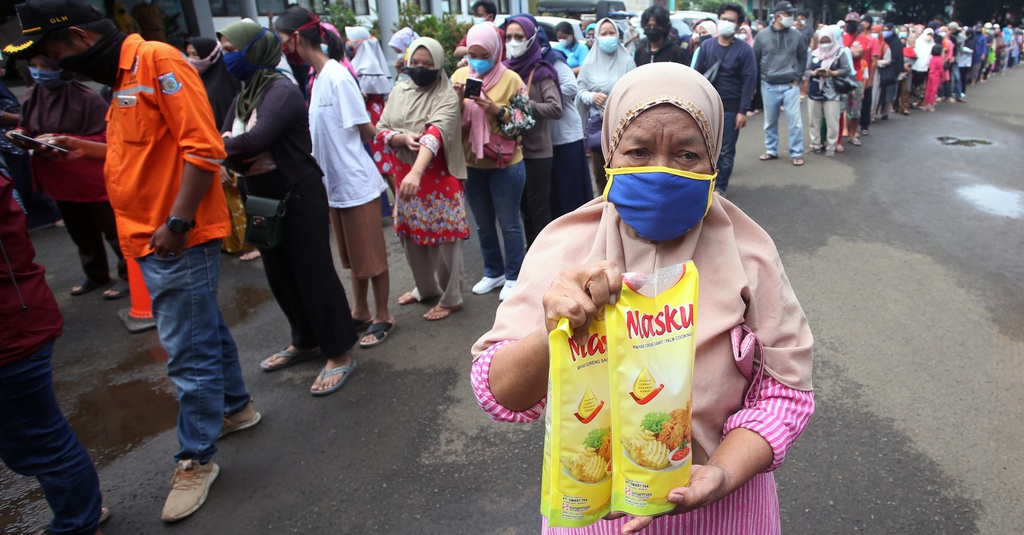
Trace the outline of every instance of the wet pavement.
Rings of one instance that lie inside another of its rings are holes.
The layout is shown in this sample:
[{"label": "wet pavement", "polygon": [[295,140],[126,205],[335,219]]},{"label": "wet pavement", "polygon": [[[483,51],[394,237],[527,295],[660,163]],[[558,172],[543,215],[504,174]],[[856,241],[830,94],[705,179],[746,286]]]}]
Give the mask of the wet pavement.
[{"label": "wet pavement", "polygon": [[[762,163],[761,115],[742,132],[729,197],[772,234],[816,336],[815,388],[818,406],[814,419],[777,474],[785,533],[1017,533],[1024,514],[1021,489],[1024,398],[1024,183],[1024,109],[1019,98],[1024,73],[1019,70],[969,90],[967,104],[940,104],[938,113],[919,113],[874,124],[862,148],[852,147],[832,160],[809,154],[804,168],[794,169],[786,158]],[[222,470],[206,505],[190,519],[168,526],[158,520],[176,451],[174,391],[163,370],[167,358],[153,331],[129,336],[115,314],[128,302],[106,302],[96,293],[72,299],[66,291],[81,278],[74,249],[64,229],[34,231],[33,240],[65,316],[65,333],[56,346],[55,379],[61,405],[98,466],[106,503],[114,515],[103,531],[109,534],[382,533],[536,533],[543,426],[494,424],[475,406],[469,386],[469,346],[491,323],[498,295],[467,296],[464,310],[444,321],[430,324],[420,318],[427,305],[398,306],[394,301],[413,283],[399,246],[389,235],[396,333],[381,347],[354,351],[359,370],[340,392],[320,400],[307,393],[321,363],[309,362],[268,375],[258,369],[259,360],[287,344],[288,327],[266,286],[261,264],[223,257],[220,304],[240,348],[247,384],[265,418],[258,428],[223,439],[216,459]],[[0,534],[30,533],[47,523],[50,514],[34,482],[0,468]],[[467,282],[471,285],[482,274],[477,243],[472,240],[465,249]]]}]

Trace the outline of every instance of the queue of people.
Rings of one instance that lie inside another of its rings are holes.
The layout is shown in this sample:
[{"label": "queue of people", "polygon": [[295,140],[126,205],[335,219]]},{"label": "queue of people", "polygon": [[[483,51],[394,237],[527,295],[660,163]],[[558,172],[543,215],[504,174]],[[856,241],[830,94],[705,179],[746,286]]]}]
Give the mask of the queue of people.
[{"label": "queue of people", "polygon": [[[779,159],[778,115],[787,115],[791,164],[804,165],[802,102],[808,103],[810,152],[833,156],[847,144],[859,147],[875,120],[966,98],[966,89],[1018,64],[1021,31],[992,25],[896,26],[850,12],[839,25],[821,25],[809,34],[788,0],[776,4],[771,23],[754,33],[741,4],[721,3],[717,20],[700,21],[689,47],[674,38],[667,9],[655,5],[641,14],[642,41],[606,17],[587,27],[585,43],[566,22],[549,37],[530,14],[513,15],[499,29],[491,0],[474,3],[475,22],[456,51],[466,62],[448,77],[441,43],[403,28],[387,45],[399,52],[402,77],[394,83],[378,42],[364,28],[345,28],[345,36],[304,7],[291,6],[267,29],[252,21],[233,22],[212,39],[192,38],[184,51],[125,32],[82,0],[67,0],[59,18],[51,0],[31,0],[17,7],[24,34],[4,52],[30,60],[36,82],[16,120],[23,138],[4,137],[15,149],[33,151],[33,177],[59,205],[88,277],[72,294],[93,290],[109,279],[103,239],[119,252],[119,277],[126,257],[137,260],[150,293],[160,341],[169,353],[168,374],[179,392],[178,453],[162,520],[180,521],[201,507],[220,469],[213,460],[220,437],[258,425],[262,417],[245,385],[235,343],[216,303],[221,247],[261,258],[268,285],[290,328],[288,344],[259,363],[269,373],[315,358],[325,361],[308,390],[320,397],[338,391],[357,369],[353,349],[380,346],[396,331],[390,307],[390,269],[381,217],[390,187],[395,197],[394,225],[415,285],[397,298],[399,306],[431,302],[423,320],[442,321],[464,307],[464,242],[470,235],[467,205],[476,223],[484,270],[470,291],[478,295],[500,290],[496,325],[474,345],[473,388],[482,406],[497,420],[528,421],[541,417],[547,374],[547,336],[557,316],[583,327],[619,291],[622,271],[655,269],[690,257],[717,289],[701,301],[716,330],[698,334],[699,367],[737,386],[731,346],[734,329],[744,324],[764,341],[764,376],[751,406],[738,387],[700,393],[712,401],[696,406],[702,428],[694,445],[706,482],[674,494],[682,524],[658,518],[654,527],[694,526],[710,515],[731,518],[751,532],[774,532],[779,506],[751,509],[776,493],[772,473],[813,412],[810,330],[768,235],[726,198],[739,134],[761,99],[765,114],[763,161]],[[94,534],[105,515],[91,465],[53,402],[48,359],[62,322],[22,229],[9,181],[0,176],[0,209],[16,213],[0,225],[0,237],[15,248],[7,272],[25,273],[26,294],[16,293],[21,307],[42,304],[35,337],[0,352],[0,382],[44,385],[37,411],[63,446],[32,454],[0,441],[7,466],[39,478],[49,497],[75,492],[78,498],[53,499],[54,528]],[[74,80],[76,73],[112,88],[110,110],[91,89]],[[350,270],[351,301],[334,267],[330,241],[332,231],[342,266]],[[60,455],[74,457],[76,478],[51,478]],[[608,523],[616,529],[642,529],[652,518]],[[13,313],[16,286],[4,283],[4,311]],[[682,196],[673,180],[693,182]],[[787,322],[764,322],[785,309]],[[0,417],[5,434],[15,423]]]}]

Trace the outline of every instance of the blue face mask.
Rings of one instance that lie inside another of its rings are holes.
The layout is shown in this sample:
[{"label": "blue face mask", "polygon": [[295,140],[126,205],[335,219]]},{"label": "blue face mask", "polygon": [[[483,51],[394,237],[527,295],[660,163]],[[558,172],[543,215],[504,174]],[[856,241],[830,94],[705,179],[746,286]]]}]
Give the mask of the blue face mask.
[{"label": "blue face mask", "polygon": [[31,76],[37,84],[50,89],[56,89],[68,82],[61,78],[63,70],[46,70],[29,67]]},{"label": "blue face mask", "polygon": [[908,36],[907,32],[899,32],[898,37],[901,39],[906,39]]},{"label": "blue face mask", "polygon": [[254,65],[248,62],[245,55],[249,48],[263,36],[267,31],[265,27],[243,50],[231,52],[224,52],[223,56],[225,67],[232,76],[239,80],[244,82],[249,80],[257,71],[265,69],[270,71],[275,67],[269,67]]},{"label": "blue face mask", "polygon": [[469,63],[473,70],[479,74],[484,75],[492,69],[494,64],[493,59],[474,59],[469,59]]},{"label": "blue face mask", "polygon": [[678,238],[697,225],[706,216],[711,204],[717,173],[708,175],[683,171],[666,167],[634,167],[628,168],[607,169],[608,183],[604,193],[605,200],[615,205],[617,212],[624,222],[636,231],[640,237],[657,242]]},{"label": "blue face mask", "polygon": [[603,52],[610,54],[614,52],[618,46],[618,38],[615,36],[599,36],[597,40],[598,45]]},{"label": "blue face mask", "polygon": [[892,37],[893,33],[893,31],[887,30],[885,31],[883,31],[883,37],[884,39],[888,39]]}]

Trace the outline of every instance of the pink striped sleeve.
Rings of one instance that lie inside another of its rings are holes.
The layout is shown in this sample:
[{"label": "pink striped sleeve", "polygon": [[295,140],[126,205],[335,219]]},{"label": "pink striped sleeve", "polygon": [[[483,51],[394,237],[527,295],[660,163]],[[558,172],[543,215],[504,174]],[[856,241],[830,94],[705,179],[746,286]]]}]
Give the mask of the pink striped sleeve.
[{"label": "pink striped sleeve", "polygon": [[489,368],[494,355],[502,347],[514,341],[509,340],[500,342],[493,345],[481,354],[473,363],[471,373],[471,381],[474,393],[478,403],[485,412],[496,422],[518,422],[527,423],[532,422],[543,416],[546,398],[542,399],[535,405],[521,412],[511,410],[499,404],[495,399],[489,387]]},{"label": "pink striped sleeve", "polygon": [[803,432],[814,410],[814,396],[812,391],[802,391],[791,388],[779,382],[766,374],[761,383],[759,399],[752,407],[740,410],[726,421],[722,436],[737,428],[744,428],[756,432],[768,441],[774,451],[774,459],[767,471],[773,471],[781,465],[789,448]]}]

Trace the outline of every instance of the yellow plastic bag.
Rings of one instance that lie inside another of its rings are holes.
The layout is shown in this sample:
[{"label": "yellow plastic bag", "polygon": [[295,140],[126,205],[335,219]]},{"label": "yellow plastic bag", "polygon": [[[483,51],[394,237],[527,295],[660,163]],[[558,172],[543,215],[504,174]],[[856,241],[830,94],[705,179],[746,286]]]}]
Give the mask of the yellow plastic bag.
[{"label": "yellow plastic bag", "polygon": [[550,357],[541,499],[541,511],[552,527],[582,527],[595,523],[609,512],[611,493],[611,471],[612,447],[607,342],[602,312],[591,324],[585,344],[578,345],[571,339],[572,330],[565,318],[549,336]]},{"label": "yellow plastic bag", "polygon": [[607,335],[609,346],[612,434],[616,438],[613,448],[612,511],[644,516],[662,514],[675,508],[667,499],[670,490],[689,485],[691,470],[691,404],[697,309],[698,273],[692,261],[660,269],[654,274],[624,273],[622,291],[616,305],[607,307]]}]

